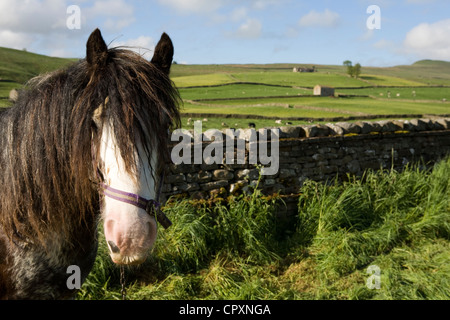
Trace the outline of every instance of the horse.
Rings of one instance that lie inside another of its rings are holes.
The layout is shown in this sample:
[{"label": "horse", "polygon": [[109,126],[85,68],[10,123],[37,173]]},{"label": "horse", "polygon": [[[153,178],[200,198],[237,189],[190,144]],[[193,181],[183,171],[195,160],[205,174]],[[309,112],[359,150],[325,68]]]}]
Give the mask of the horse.
[{"label": "horse", "polygon": [[169,76],[174,50],[170,37],[164,32],[156,46],[151,62],[125,47],[108,48],[100,31],[96,28],[89,37],[86,46],[86,57],[65,68],[32,78],[26,85],[14,105],[0,112],[0,274],[0,299],[59,299],[74,298],[77,289],[68,285],[69,266],[79,267],[79,280],[82,284],[93,267],[98,248],[97,227],[102,222],[105,237],[112,261],[118,265],[140,264],[146,259],[157,236],[158,186],[162,184],[161,177],[169,160],[169,131],[180,125],[179,94]]}]

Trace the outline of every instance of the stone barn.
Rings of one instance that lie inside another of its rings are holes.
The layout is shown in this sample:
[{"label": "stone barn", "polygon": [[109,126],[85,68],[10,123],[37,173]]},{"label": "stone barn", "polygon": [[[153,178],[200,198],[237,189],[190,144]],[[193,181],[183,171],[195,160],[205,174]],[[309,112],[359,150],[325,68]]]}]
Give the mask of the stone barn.
[{"label": "stone barn", "polygon": [[301,67],[295,67],[293,68],[293,72],[305,73],[305,72],[309,73],[316,72],[315,66],[311,67],[313,68]]},{"label": "stone barn", "polygon": [[333,87],[329,87],[317,85],[314,88],[314,95],[321,96],[334,96],[335,92],[335,90]]}]

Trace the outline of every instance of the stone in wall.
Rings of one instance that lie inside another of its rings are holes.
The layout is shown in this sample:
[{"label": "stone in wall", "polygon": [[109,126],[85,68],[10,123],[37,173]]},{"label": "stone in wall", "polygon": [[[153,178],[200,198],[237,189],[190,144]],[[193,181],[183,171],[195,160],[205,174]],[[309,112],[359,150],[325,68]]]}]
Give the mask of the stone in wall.
[{"label": "stone in wall", "polygon": [[349,122],[339,122],[335,125],[343,129],[344,134],[357,134],[361,132],[361,128],[358,124]]},{"label": "stone in wall", "polygon": [[216,180],[229,180],[233,179],[234,175],[233,172],[230,171],[225,169],[218,169],[213,171],[213,179]]}]

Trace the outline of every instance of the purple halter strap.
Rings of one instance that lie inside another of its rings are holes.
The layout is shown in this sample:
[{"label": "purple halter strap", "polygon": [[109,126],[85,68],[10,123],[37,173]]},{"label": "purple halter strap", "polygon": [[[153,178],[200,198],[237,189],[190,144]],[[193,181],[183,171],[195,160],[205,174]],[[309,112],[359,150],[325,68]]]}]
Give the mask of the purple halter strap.
[{"label": "purple halter strap", "polygon": [[146,199],[136,194],[132,193],[125,192],[121,190],[116,189],[109,186],[104,183],[100,183],[102,193],[110,198],[126,203],[133,205],[137,207],[145,210],[150,216],[155,216],[157,221],[165,228],[169,228],[172,223],[167,217],[161,210],[161,205],[159,201],[160,195],[161,193],[164,175],[161,174],[159,186],[156,197],[157,200],[151,199]]},{"label": "purple halter strap", "polygon": [[146,210],[148,203],[151,203],[157,210],[161,204],[154,200],[148,200],[136,194],[125,192],[111,187],[103,183],[99,184],[102,188],[102,193],[106,196],[119,201],[134,205],[142,209]]}]

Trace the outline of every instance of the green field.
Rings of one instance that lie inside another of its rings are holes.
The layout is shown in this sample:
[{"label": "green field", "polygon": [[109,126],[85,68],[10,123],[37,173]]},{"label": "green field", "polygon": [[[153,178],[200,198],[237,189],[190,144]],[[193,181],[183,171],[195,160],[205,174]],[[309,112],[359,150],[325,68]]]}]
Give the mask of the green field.
[{"label": "green field", "polygon": [[66,66],[77,59],[66,59],[50,57],[23,51],[0,47],[0,107],[10,106],[8,99],[10,90],[16,88],[16,89],[22,87],[25,82],[34,77],[42,73],[48,72]]},{"label": "green field", "polygon": [[322,73],[318,72],[314,73],[294,73],[290,71],[276,72],[260,72],[238,73],[234,73],[227,75],[227,78],[223,77],[217,77],[217,74],[191,76],[185,77],[174,77],[173,80],[178,87],[183,87],[197,85],[201,82],[205,85],[214,85],[223,83],[238,82],[246,82],[287,86],[309,87],[311,88],[318,84],[326,86],[345,87],[368,86],[368,84],[356,79],[347,76],[343,74],[329,73]]},{"label": "green field", "polygon": [[16,83],[22,84],[34,76],[63,67],[76,60],[77,59],[68,59],[49,57],[24,51],[5,48],[0,48],[0,80],[9,80]]},{"label": "green field", "polygon": [[326,117],[360,115],[381,115],[386,114],[391,115],[400,114],[446,114],[450,113],[450,108],[448,103],[436,102],[415,102],[400,100],[379,100],[367,98],[358,98],[298,97],[291,98],[270,98],[249,100],[207,101],[202,101],[198,104],[194,104],[185,103],[183,111],[187,112],[210,113],[255,114],[282,118],[285,117],[309,117],[313,118],[322,117]]},{"label": "green field", "polygon": [[263,85],[237,84],[224,85],[226,86],[192,88],[190,89],[180,88],[179,91],[182,97],[187,100],[208,99],[229,99],[246,98],[259,97],[282,96],[312,95],[312,90],[302,89],[298,88],[282,87]]},{"label": "green field", "polygon": [[[215,124],[217,128],[226,127],[248,126],[249,122],[255,123],[256,127],[274,126],[277,119],[285,123],[298,124],[302,121],[292,121],[293,118],[309,118],[308,122],[321,118],[382,116],[386,115],[391,117],[407,115],[450,115],[450,66],[449,62],[424,60],[409,66],[402,66],[387,68],[363,68],[363,74],[357,79],[349,77],[342,66],[316,66],[318,73],[292,73],[293,64],[255,65],[228,65],[192,66],[174,65],[172,79],[179,88],[184,103],[182,112],[191,114],[183,118],[183,126],[189,128],[193,122],[187,118],[206,119],[205,128],[212,128]],[[333,86],[337,97],[333,98],[321,97],[311,97],[314,85]],[[231,120],[223,115],[248,115],[248,120]],[[251,119],[251,114],[274,118],[270,120]],[[205,117],[205,113],[218,115]],[[191,115],[198,114],[197,118]]]},{"label": "green field", "polygon": [[[382,88],[376,87],[372,88],[367,88],[355,90],[356,89],[339,89],[337,93],[348,94],[353,94],[366,95],[370,96],[374,98],[382,99],[403,100],[413,100],[413,102],[419,102],[425,100],[436,100],[442,102],[446,100],[450,100],[450,88],[444,87],[409,87],[405,88],[393,87],[384,87]],[[390,98],[388,97],[390,92]]]},{"label": "green field", "polygon": [[[450,114],[450,62],[423,60],[408,66],[400,66],[385,68],[363,67],[361,76],[357,79],[347,76],[344,66],[316,65],[316,73],[294,73],[291,69],[299,64],[235,65],[187,65],[173,64],[171,76],[183,100],[181,111],[189,115],[183,116],[182,125],[188,129],[193,123],[187,119],[207,119],[204,124],[204,128],[248,127],[249,123],[255,124],[257,128],[276,125],[275,121],[294,125],[307,122],[316,122],[320,118],[352,117],[377,115],[419,115],[428,114],[439,115]],[[68,65],[75,59],[52,58],[22,51],[0,48],[0,107],[11,105],[7,98],[12,88],[18,88],[31,77]],[[357,96],[352,98],[336,97],[311,97],[314,85],[334,86],[336,95]],[[246,115],[246,119],[232,119],[234,114]],[[270,117],[271,119],[255,119],[252,115]],[[299,117],[303,120],[292,120]]]},{"label": "green field", "polygon": [[196,75],[190,76],[186,76],[174,78],[174,76],[172,79],[178,87],[205,86],[211,85],[215,85],[228,84],[236,81],[227,74],[223,74],[219,73],[217,74]]}]

